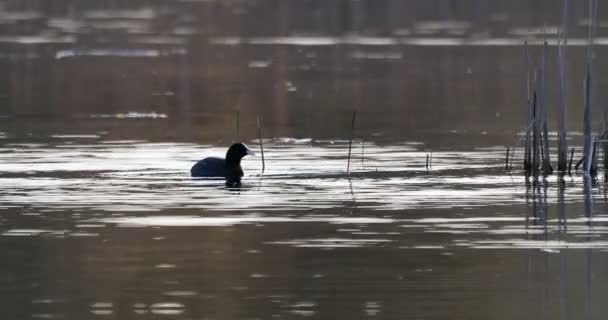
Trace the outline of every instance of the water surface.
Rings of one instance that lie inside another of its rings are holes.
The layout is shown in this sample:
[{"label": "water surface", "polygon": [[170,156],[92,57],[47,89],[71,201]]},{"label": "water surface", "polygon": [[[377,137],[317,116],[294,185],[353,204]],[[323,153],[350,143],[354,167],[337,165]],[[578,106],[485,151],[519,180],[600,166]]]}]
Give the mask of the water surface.
[{"label": "water surface", "polygon": [[[503,146],[468,146],[433,148],[421,141],[354,142],[350,174],[346,174],[348,141],[284,138],[264,139],[266,168],[262,174],[260,157],[249,157],[242,160],[246,175],[240,188],[227,188],[222,180],[190,179],[189,167],[203,156],[224,154],[226,145],[112,139],[103,134],[53,134],[23,139],[4,132],[0,138],[0,244],[4,257],[1,269],[0,287],[5,313],[16,319],[108,319],[170,318],[174,319],[361,318],[487,319],[546,318],[600,319],[605,310],[602,301],[608,279],[605,270],[608,234],[604,183],[577,176],[526,181],[519,171],[505,172]],[[249,147],[259,148],[254,139]]]}]

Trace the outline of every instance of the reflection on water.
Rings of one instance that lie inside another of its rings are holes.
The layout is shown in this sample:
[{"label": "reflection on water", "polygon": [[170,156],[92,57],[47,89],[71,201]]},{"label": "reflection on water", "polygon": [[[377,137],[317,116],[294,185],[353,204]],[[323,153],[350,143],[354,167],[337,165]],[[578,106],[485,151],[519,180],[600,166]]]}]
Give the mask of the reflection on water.
[{"label": "reflection on water", "polygon": [[[56,135],[54,144],[8,143],[3,147],[0,156],[4,161],[0,174],[5,181],[0,198],[4,206],[17,206],[26,203],[31,207],[66,207],[84,209],[134,211],[176,208],[197,208],[215,210],[302,210],[330,208],[347,205],[354,201],[357,208],[376,210],[395,210],[421,208],[467,208],[492,204],[496,206],[522,203],[521,185],[525,182],[519,177],[507,175],[502,170],[503,148],[486,148],[468,151],[434,151],[431,171],[426,171],[426,152],[412,143],[379,146],[367,142],[364,162],[355,160],[350,175],[346,175],[346,141],[316,141],[311,145],[304,142],[289,143],[278,140],[266,140],[267,170],[262,176],[260,159],[248,157],[242,163],[247,176],[240,188],[225,189],[223,180],[191,179],[184,168],[188,168],[198,159],[211,155],[223,156],[226,148],[182,143],[156,143],[121,141],[99,141],[97,136]],[[574,189],[571,198],[582,196],[582,190]],[[556,196],[549,193],[553,202]],[[70,143],[61,143],[63,138]]]},{"label": "reflection on water", "polygon": [[[136,318],[142,316],[189,318],[209,317],[221,319],[246,318],[338,317],[443,318],[508,319],[546,316],[550,318],[600,318],[605,311],[600,299],[606,291],[605,255],[608,250],[608,226],[603,181],[591,181],[579,176],[528,181],[517,172],[504,173],[504,147],[492,147],[433,150],[433,169],[425,169],[426,145],[419,142],[380,144],[366,142],[364,162],[354,157],[350,175],[345,175],[348,141],[281,138],[265,140],[266,170],[262,176],[260,158],[248,157],[243,160],[245,175],[242,187],[226,189],[222,180],[191,179],[187,174],[192,163],[207,155],[223,155],[226,147],[196,144],[106,140],[104,134],[54,134],[35,143],[7,137],[0,148],[0,244],[7,262],[1,266],[0,291],[11,316],[22,318]],[[506,305],[523,306],[495,313]]]},{"label": "reflection on water", "polygon": [[[432,130],[512,130],[520,126],[526,99],[522,84],[526,74],[522,45],[528,40],[534,59],[545,37],[552,50],[556,49],[560,10],[554,3],[526,0],[513,4],[503,1],[348,0],[263,2],[251,0],[231,1],[174,1],[171,5],[153,1],[78,1],[55,1],[51,4],[0,0],[0,68],[0,117],[10,118],[51,116],[71,119],[91,115],[98,118],[162,115],[190,125],[202,125],[212,131],[225,126],[236,109],[242,109],[242,116],[254,120],[257,114],[273,125],[273,136],[314,136],[318,138],[342,136],[340,120],[354,108],[360,109],[368,130],[386,127],[398,132],[415,129]],[[585,2],[573,2],[571,12],[567,82],[571,125],[578,124],[582,73],[585,56],[587,16]],[[604,19],[600,11],[598,33],[595,42],[597,57],[602,56],[607,44]],[[597,74],[605,73],[604,64],[596,63]],[[597,105],[606,105],[604,96],[597,94]],[[548,94],[548,104],[555,105],[554,94]],[[209,113],[218,117],[212,121],[203,120]],[[548,65],[555,66],[554,55],[549,55]],[[334,123],[317,129],[314,123]],[[598,93],[604,85],[599,82]],[[186,140],[199,141],[190,136]]]},{"label": "reflection on water", "polygon": [[[605,180],[593,181],[577,175],[526,180],[518,170],[504,172],[504,146],[513,146],[526,104],[522,42],[528,40],[534,60],[545,37],[553,50],[560,20],[559,6],[547,1],[430,1],[426,0],[226,1],[200,0],[164,1],[0,1],[0,134],[0,303],[3,319],[346,319],[604,319],[606,314],[608,231]],[[243,185],[227,188],[223,181],[189,178],[190,165],[205,156],[225,154],[225,146],[238,139],[256,147],[257,117],[263,119],[267,166],[263,175],[259,158],[245,158]],[[587,20],[585,1],[571,2],[568,93],[572,131],[578,123]],[[596,45],[596,74],[606,74],[601,58],[608,42],[601,10]],[[347,135],[353,108],[358,116],[350,175],[346,173]],[[603,82],[598,82],[596,104],[605,105]],[[580,133],[570,132],[571,146],[579,143]],[[551,53],[547,65],[556,65]],[[515,148],[516,160],[524,152]]]}]

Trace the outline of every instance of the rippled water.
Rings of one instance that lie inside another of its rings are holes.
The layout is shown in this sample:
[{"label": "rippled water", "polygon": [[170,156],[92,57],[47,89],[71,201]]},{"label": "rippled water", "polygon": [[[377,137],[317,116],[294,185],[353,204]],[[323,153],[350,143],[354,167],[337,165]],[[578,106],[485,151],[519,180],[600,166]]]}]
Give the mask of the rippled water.
[{"label": "rippled water", "polygon": [[[433,150],[429,169],[426,165],[428,146],[418,141],[384,144],[354,142],[350,174],[346,174],[348,141],[281,138],[264,140],[266,169],[262,175],[260,157],[247,157],[242,161],[246,174],[241,188],[227,188],[222,180],[190,179],[189,166],[204,156],[224,154],[226,146],[110,140],[95,134],[72,135],[56,134],[34,143],[12,138],[4,132],[0,136],[0,245],[4,257],[0,275],[0,296],[9,318],[108,319],[173,318],[188,319],[349,318],[465,319],[566,318],[600,319],[605,308],[601,303],[608,277],[605,271],[608,234],[604,181],[588,181],[580,176],[526,181],[520,172],[504,172],[504,147],[445,149]],[[249,147],[259,148],[254,140]]]},{"label": "rippled water", "polygon": [[[0,140],[0,319],[305,319],[604,319],[607,309],[602,300],[608,292],[608,215],[606,211],[606,178],[591,180],[578,175],[526,180],[518,169],[523,150],[516,149],[514,172],[504,171],[505,147],[514,145],[514,130],[521,129],[530,97],[525,89],[526,77],[542,61],[547,80],[547,106],[557,105],[557,39],[567,24],[567,78],[559,83],[567,98],[569,130],[581,130],[582,106],[591,22],[588,3],[571,1],[562,24],[561,3],[534,0],[512,1],[343,0],[325,1],[191,0],[169,1],[0,1]],[[203,156],[223,156],[232,136],[241,136],[255,150],[259,118],[264,122],[265,172],[258,156],[243,159],[246,175],[240,188],[227,188],[222,180],[191,179],[188,169]],[[600,5],[594,49],[593,79],[599,79],[592,98],[598,122],[605,102],[603,53],[608,47],[607,23]],[[335,139],[349,136],[353,108],[357,111],[355,139],[349,174],[347,170],[348,141]],[[570,132],[570,147],[581,143],[581,132]],[[541,46],[547,41],[547,56],[541,57]]]}]

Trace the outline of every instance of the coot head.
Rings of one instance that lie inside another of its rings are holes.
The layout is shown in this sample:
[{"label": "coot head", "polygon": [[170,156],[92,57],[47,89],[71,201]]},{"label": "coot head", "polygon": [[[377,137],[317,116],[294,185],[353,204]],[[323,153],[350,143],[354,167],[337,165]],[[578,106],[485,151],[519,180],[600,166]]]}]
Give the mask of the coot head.
[{"label": "coot head", "polygon": [[240,184],[240,180],[243,175],[243,171],[240,165],[241,160],[244,156],[249,155],[254,155],[254,152],[248,148],[245,144],[241,143],[234,143],[228,150],[226,155],[225,164],[225,176],[227,185]]},{"label": "coot head", "polygon": [[243,157],[247,155],[255,155],[255,153],[244,144],[242,143],[234,143],[228,150],[226,154],[226,160],[227,166],[234,165],[238,165]]}]

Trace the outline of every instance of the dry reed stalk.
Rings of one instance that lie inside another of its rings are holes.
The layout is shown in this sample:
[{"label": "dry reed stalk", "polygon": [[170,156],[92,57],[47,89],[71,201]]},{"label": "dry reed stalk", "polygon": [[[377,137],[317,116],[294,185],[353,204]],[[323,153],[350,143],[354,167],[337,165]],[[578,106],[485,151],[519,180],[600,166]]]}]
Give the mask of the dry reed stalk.
[{"label": "dry reed stalk", "polygon": [[262,173],[264,173],[265,169],[265,162],[264,149],[262,137],[262,128],[260,118],[258,114],[257,118],[258,136],[258,137],[260,145],[261,154],[262,166]]},{"label": "dry reed stalk", "polygon": [[361,139],[361,163],[362,169],[364,169],[365,153],[365,143],[363,139]]},{"label": "dry reed stalk", "polygon": [[532,122],[533,120],[532,127],[532,170],[533,176],[537,177],[539,172],[540,158],[540,146],[541,148],[540,139],[540,128],[538,120],[537,95],[538,92],[534,91],[533,95]]},{"label": "dry reed stalk", "polygon": [[590,93],[591,79],[590,66],[591,65],[587,64],[587,73],[585,81],[585,96],[583,124],[584,130],[584,141],[583,152],[584,156],[583,169],[585,174],[589,174],[591,170],[592,164],[592,157],[590,157],[591,153],[592,146],[591,125],[591,100]]},{"label": "dry reed stalk", "polygon": [[595,31],[595,26],[597,6],[597,0],[589,0],[589,26],[588,35],[587,58],[586,65],[587,65],[585,81],[584,114],[583,118],[584,144],[584,160],[583,167],[585,175],[592,175],[596,170],[594,160],[594,139],[592,136],[592,125],[591,121],[592,107],[592,88],[593,84],[592,79],[593,50]]},{"label": "dry reed stalk", "polygon": [[525,173],[529,173],[531,169],[531,160],[532,156],[531,149],[531,139],[530,130],[532,122],[532,107],[531,86],[532,88],[531,81],[531,60],[528,46],[528,42],[524,42],[525,55],[526,59],[526,79],[527,101],[527,116],[525,137],[524,150],[524,161],[523,165]]},{"label": "dry reed stalk", "polygon": [[354,136],[355,123],[356,119],[357,112],[356,109],[353,113],[351,125],[351,129],[350,136],[348,153],[347,170],[347,174],[351,173],[350,172],[350,164],[352,148],[352,144]]},{"label": "dry reed stalk", "polygon": [[572,148],[570,154],[570,158],[568,163],[568,167],[567,170],[569,175],[571,175],[571,171],[574,157],[575,148]]},{"label": "dry reed stalk", "polygon": [[[568,42],[568,27],[569,5],[569,0],[563,0],[562,23],[558,41],[558,60],[559,82],[558,125],[558,171],[565,172],[567,168],[567,152],[568,148],[567,139],[567,115],[567,88],[566,84],[567,74],[567,66],[566,62]],[[567,172],[570,172],[569,167]]]},{"label": "dry reed stalk", "polygon": [[541,127],[542,132],[541,141],[542,164],[541,166],[543,174],[552,174],[553,169],[551,163],[548,128],[546,97],[546,91],[545,93],[546,83],[545,77],[546,69],[546,60],[548,44],[546,41],[543,44],[541,59],[540,77],[539,81],[540,99],[540,116],[541,122],[539,123]]}]

